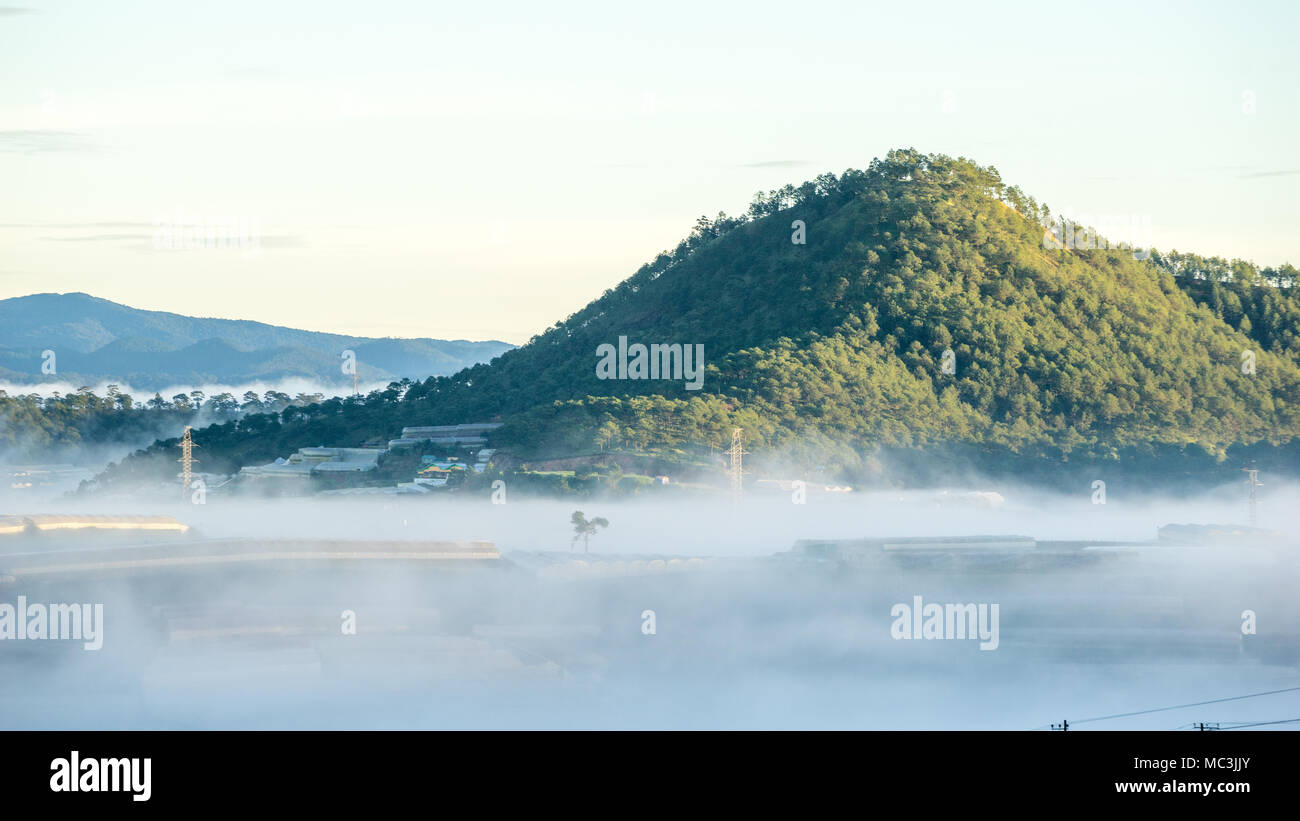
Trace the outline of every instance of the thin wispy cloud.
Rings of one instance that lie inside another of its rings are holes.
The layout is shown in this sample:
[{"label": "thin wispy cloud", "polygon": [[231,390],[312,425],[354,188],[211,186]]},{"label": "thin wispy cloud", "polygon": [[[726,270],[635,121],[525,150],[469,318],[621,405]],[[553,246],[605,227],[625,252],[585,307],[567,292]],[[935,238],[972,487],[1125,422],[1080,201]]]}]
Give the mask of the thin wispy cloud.
[{"label": "thin wispy cloud", "polygon": [[[88,236],[76,239],[83,241],[103,241],[107,242],[122,241],[121,248],[137,251],[174,253],[187,253],[182,249],[161,249],[151,241],[155,239],[154,235],[105,235],[101,237]],[[288,250],[309,247],[302,237],[294,235],[266,235],[245,240],[250,245],[254,243],[259,250]],[[230,240],[230,248],[234,250],[240,241],[239,237]],[[139,240],[151,240],[148,244]]]},{"label": "thin wispy cloud", "polygon": [[257,79],[279,77],[284,76],[284,72],[278,69],[262,66],[247,66],[243,67],[234,67],[226,69],[222,73],[227,76],[251,79]]},{"label": "thin wispy cloud", "polygon": [[0,6],[0,17],[7,17],[28,15],[37,13],[37,10],[32,8],[11,6]]},{"label": "thin wispy cloud", "polygon": [[41,152],[89,150],[92,146],[87,136],[81,132],[38,129],[0,131],[0,153],[17,153],[28,154]]},{"label": "thin wispy cloud", "polygon": [[1300,174],[1300,169],[1287,169],[1285,170],[1280,170],[1266,171],[1240,175],[1239,179],[1245,179],[1287,176]]},{"label": "thin wispy cloud", "polygon": [[96,235],[61,237],[39,237],[45,241],[68,242],[103,242],[129,240],[135,240],[152,239],[152,234],[100,234]]},{"label": "thin wispy cloud", "polygon": [[[124,243],[123,248],[154,251],[159,249],[151,242],[158,237],[154,231],[157,226],[148,222],[127,222],[35,223],[0,223],[0,229],[76,230],[109,229],[109,232],[65,236],[43,235],[35,238],[42,241],[68,243]],[[308,243],[299,235],[281,234],[256,237],[258,246],[263,249],[293,249],[307,247]],[[137,233],[129,229],[150,229],[150,233]],[[121,232],[113,232],[112,229],[128,229]],[[141,241],[151,241],[146,244]]]},{"label": "thin wispy cloud", "polygon": [[152,227],[152,223],[146,222],[93,222],[71,223],[30,222],[32,223],[0,223],[0,228],[20,228],[55,229],[117,229],[148,228]]},{"label": "thin wispy cloud", "polygon": [[738,167],[749,168],[790,168],[807,166],[813,164],[805,160],[774,160],[772,161],[765,161],[743,164]]},{"label": "thin wispy cloud", "polygon": [[282,235],[278,236],[267,236],[259,238],[259,243],[262,248],[284,249],[304,247],[305,243],[301,237],[290,235]]}]

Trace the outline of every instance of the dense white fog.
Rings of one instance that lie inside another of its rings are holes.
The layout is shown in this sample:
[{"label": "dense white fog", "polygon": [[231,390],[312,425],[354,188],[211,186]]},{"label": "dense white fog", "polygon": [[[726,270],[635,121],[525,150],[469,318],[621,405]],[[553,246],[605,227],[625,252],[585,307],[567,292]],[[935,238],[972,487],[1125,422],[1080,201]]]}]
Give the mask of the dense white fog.
[{"label": "dense white fog", "polygon": [[[1052,493],[989,482],[975,488],[996,487],[1000,499],[991,504],[973,496],[971,488],[823,493],[808,491],[803,504],[795,504],[793,493],[776,490],[751,490],[737,508],[723,492],[713,498],[683,497],[669,501],[572,498],[554,501],[513,495],[506,485],[506,504],[492,504],[492,492],[450,494],[445,497],[330,497],[230,498],[211,493],[206,504],[191,503],[160,501],[156,493],[144,498],[121,496],[68,497],[53,489],[24,492],[0,488],[0,511],[19,513],[171,514],[209,538],[256,536],[276,538],[492,539],[504,551],[570,549],[569,514],[576,509],[608,518],[612,525],[593,540],[593,551],[601,554],[646,553],[675,555],[762,556],[789,549],[795,539],[984,534],[1017,534],[1044,540],[1154,540],[1158,526],[1173,523],[1248,524],[1247,490],[1237,483],[1190,496],[1150,496],[1128,499],[1112,491],[1100,505],[1087,483],[1074,494]],[[1300,485],[1271,482],[1258,492],[1258,526],[1300,537]]]},{"label": "dense white fog", "polygon": [[[1069,497],[1001,487],[1002,505],[984,510],[955,490],[810,495],[802,506],[780,491],[753,492],[736,508],[726,498],[641,501],[491,499],[330,497],[242,500],[213,496],[203,505],[69,499],[0,496],[4,513],[169,514],[194,528],[173,551],[200,540],[491,540],[501,560],[424,568],[280,566],[272,562],[115,578],[82,577],[0,585],[0,600],[103,602],[104,649],[86,652],[75,642],[0,641],[0,724],[12,728],[67,727],[685,727],[1038,728],[1067,718],[1080,729],[1171,729],[1198,721],[1255,723],[1300,717],[1300,691],[1093,722],[1084,719],[1298,687],[1295,535],[1300,529],[1297,487],[1270,484],[1258,507],[1259,527],[1287,533],[1263,546],[1176,547],[1155,542],[1158,526],[1170,523],[1245,523],[1245,489],[1235,484],[1195,498],[1093,499],[1089,487]],[[1044,540],[1131,542],[1094,563],[1039,569],[934,566],[896,561],[860,567],[793,557],[795,540],[1017,534]],[[972,640],[899,640],[891,610],[920,596],[924,602],[999,605],[998,647],[985,652]],[[568,520],[577,509],[609,520],[583,553]],[[91,546],[93,537],[70,536],[24,549],[54,551]],[[1243,613],[1255,613],[1254,633],[1243,634]],[[355,634],[342,629],[352,612]]]}]

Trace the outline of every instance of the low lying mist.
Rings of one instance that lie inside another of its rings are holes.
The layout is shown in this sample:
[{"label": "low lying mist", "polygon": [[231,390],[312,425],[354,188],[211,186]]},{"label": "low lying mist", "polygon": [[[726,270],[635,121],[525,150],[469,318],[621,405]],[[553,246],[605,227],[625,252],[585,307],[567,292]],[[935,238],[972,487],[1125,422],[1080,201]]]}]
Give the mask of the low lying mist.
[{"label": "low lying mist", "polygon": [[[209,397],[225,393],[238,397],[250,391],[260,396],[269,391],[278,391],[294,396],[300,393],[310,395],[319,393],[326,399],[350,395],[353,387],[304,378],[289,378],[270,381],[261,380],[237,384],[207,383],[198,384],[178,383],[159,390],[136,389],[126,380],[114,382],[103,380],[90,384],[57,380],[34,383],[17,383],[0,380],[0,390],[12,396],[24,396],[34,394],[44,397],[72,394],[87,386],[98,396],[106,396],[110,385],[115,385],[120,393],[130,396],[136,404],[145,403],[156,394],[168,398],[181,393],[188,394],[199,390]],[[361,381],[357,387],[361,394],[384,389],[388,383]]]},{"label": "low lying mist", "polygon": [[[425,728],[1042,728],[1066,718],[1078,729],[1171,729],[1198,721],[1249,724],[1300,716],[1300,618],[1294,598],[1300,486],[1271,483],[1255,509],[1259,528],[1286,534],[1247,544],[1177,545],[1157,540],[1157,528],[1168,523],[1247,524],[1246,490],[1237,484],[1190,498],[1097,498],[1090,486],[1065,496],[1010,486],[860,493],[809,492],[801,505],[790,492],[752,490],[734,507],[725,495],[668,502],[473,498],[329,497],[252,500],[212,497],[206,505],[51,500],[11,513],[164,514],[191,525],[191,533],[158,542],[157,555],[181,559],[215,539],[257,543],[266,561],[16,578],[0,585],[0,606],[18,601],[104,603],[104,649],[88,652],[72,641],[0,641],[0,725],[10,728]],[[964,561],[955,564],[875,551],[867,564],[819,559],[792,550],[797,540],[853,540],[978,534],[1025,535],[1043,542],[1124,543],[1118,546],[1073,547],[1069,562],[1047,569]],[[414,563],[285,561],[282,544],[403,543],[489,540],[501,559]],[[900,639],[896,607],[917,603],[998,605],[997,643],[990,651],[968,638]],[[14,555],[95,548],[98,537],[89,533],[0,545],[0,575],[34,561]],[[1091,722],[1085,719],[1278,690],[1274,695]],[[576,542],[571,515],[576,509],[609,523]]]}]

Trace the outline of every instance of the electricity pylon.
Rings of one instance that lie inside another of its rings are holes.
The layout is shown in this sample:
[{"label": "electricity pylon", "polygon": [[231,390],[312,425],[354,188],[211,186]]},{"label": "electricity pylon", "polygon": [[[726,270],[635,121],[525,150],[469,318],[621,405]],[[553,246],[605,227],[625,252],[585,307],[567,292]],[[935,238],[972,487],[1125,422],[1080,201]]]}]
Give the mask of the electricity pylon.
[{"label": "electricity pylon", "polygon": [[1258,470],[1253,468],[1243,468],[1242,470],[1248,474],[1246,481],[1249,497],[1249,521],[1252,528],[1256,526],[1257,516],[1256,501],[1257,503],[1256,488],[1262,485],[1258,480]]},{"label": "electricity pylon", "polygon": [[198,446],[193,443],[191,435],[191,426],[186,425],[180,446],[182,450],[182,456],[178,460],[182,466],[181,476],[183,485],[182,492],[182,499],[184,499],[190,488],[193,473],[192,468],[198,461],[192,457],[192,449]]},{"label": "electricity pylon", "polygon": [[739,503],[742,495],[743,461],[744,450],[741,441],[741,428],[735,427],[732,432],[732,442],[729,450],[730,464],[728,471],[731,481],[733,503]]}]

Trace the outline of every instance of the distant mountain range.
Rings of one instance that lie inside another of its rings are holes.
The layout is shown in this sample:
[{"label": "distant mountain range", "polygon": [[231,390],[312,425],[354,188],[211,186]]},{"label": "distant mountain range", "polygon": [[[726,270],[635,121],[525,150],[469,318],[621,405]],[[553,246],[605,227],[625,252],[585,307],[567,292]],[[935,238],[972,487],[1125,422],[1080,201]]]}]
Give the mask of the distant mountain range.
[{"label": "distant mountain range", "polygon": [[[361,384],[447,375],[492,359],[516,346],[503,342],[429,339],[368,338],[307,331],[243,320],[197,318],[171,313],[136,309],[83,293],[47,293],[0,300],[0,380],[36,387],[43,383],[121,383],[139,391],[155,391],[178,385],[274,383],[301,378],[323,386],[351,386],[352,377],[341,370],[343,351],[354,351]],[[54,351],[55,374],[47,374],[42,370],[44,351]]]}]

